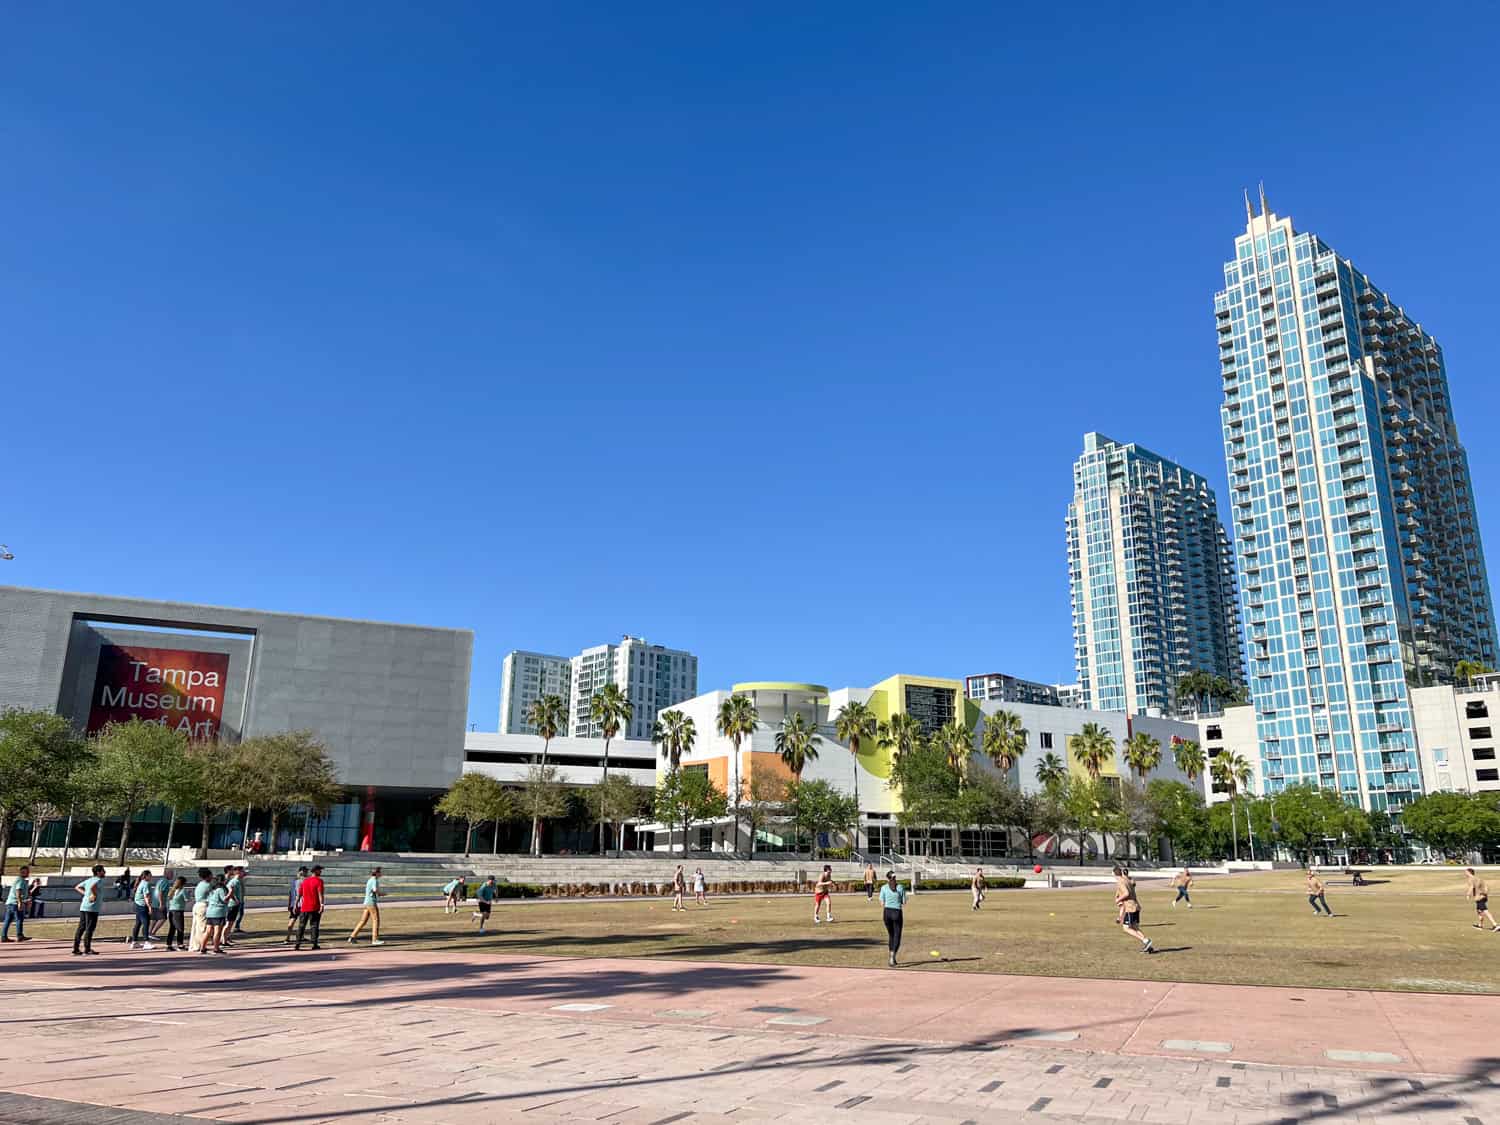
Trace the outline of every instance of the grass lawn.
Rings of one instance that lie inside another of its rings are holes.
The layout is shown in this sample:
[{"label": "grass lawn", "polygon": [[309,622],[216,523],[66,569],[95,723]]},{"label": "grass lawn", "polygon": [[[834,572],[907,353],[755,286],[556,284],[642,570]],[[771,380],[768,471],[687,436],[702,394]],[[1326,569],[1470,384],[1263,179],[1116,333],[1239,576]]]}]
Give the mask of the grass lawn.
[{"label": "grass lawn", "polygon": [[[1201,878],[1192,891],[1195,909],[1171,908],[1172,891],[1142,885],[1143,929],[1163,952],[1149,957],[1115,925],[1112,888],[992,891],[981,913],[971,912],[967,892],[926,892],[909,900],[902,957],[911,972],[946,971],[1421,991],[1500,993],[1500,934],[1475,930],[1460,870],[1445,868],[1426,872],[1373,873],[1378,882],[1362,889],[1332,883],[1327,895],[1336,917],[1316,918],[1306,902],[1300,872],[1284,872]],[[468,912],[445,916],[440,905],[390,908],[384,912],[386,949],[455,949],[566,956],[607,956],[879,967],[885,961],[885,936],[879,909],[860,894],[835,897],[836,924],[812,926],[810,897],[710,899],[710,906],[673,914],[667,901],[502,902],[495,905],[493,934],[476,935]],[[273,914],[252,914],[248,946],[279,944],[281,932]],[[360,912],[341,907],[325,915],[324,934],[341,943]],[[27,927],[37,937],[70,937],[73,922],[44,920]],[[124,936],[129,919],[101,920],[100,936]]]}]

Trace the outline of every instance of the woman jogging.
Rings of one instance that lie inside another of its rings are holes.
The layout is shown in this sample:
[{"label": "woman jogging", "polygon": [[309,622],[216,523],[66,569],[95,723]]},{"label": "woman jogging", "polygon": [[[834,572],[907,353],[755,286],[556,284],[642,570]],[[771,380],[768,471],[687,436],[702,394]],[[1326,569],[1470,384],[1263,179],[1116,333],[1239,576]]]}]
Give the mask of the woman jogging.
[{"label": "woman jogging", "polygon": [[695,897],[695,904],[702,906],[706,906],[706,879],[703,871],[700,867],[695,870],[693,881],[693,886]]},{"label": "woman jogging", "polygon": [[184,927],[189,893],[186,878],[179,875],[172,884],[166,897],[167,921],[166,950],[171,951],[181,951],[187,948],[187,938]]},{"label": "woman jogging", "polygon": [[888,935],[889,965],[894,968],[898,963],[897,957],[901,943],[904,917],[905,888],[897,884],[896,872],[893,868],[888,874],[886,884],[880,889],[880,899],[883,910],[883,921]]}]

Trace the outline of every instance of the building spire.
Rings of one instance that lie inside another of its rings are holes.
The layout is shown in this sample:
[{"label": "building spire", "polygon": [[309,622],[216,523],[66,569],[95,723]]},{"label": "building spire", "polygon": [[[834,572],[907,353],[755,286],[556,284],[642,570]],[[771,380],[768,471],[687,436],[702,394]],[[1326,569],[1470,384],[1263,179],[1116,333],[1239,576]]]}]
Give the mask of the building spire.
[{"label": "building spire", "polygon": [[1269,212],[1265,189],[1263,180],[1259,186],[1259,191],[1261,211],[1263,217],[1268,216]]},{"label": "building spire", "polygon": [[1247,222],[1253,221],[1254,215],[1251,200],[1247,189],[1244,189],[1244,199],[1247,218]]}]

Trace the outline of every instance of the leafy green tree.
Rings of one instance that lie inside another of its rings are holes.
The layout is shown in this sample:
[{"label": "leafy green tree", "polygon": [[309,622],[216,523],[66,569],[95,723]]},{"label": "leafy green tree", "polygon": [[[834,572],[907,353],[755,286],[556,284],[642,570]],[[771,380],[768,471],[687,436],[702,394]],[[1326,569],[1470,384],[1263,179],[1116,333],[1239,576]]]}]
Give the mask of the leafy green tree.
[{"label": "leafy green tree", "polygon": [[1341,840],[1361,833],[1361,824],[1368,825],[1363,811],[1345,801],[1336,791],[1307,784],[1288,786],[1275,795],[1274,802],[1279,839],[1307,863],[1319,845],[1329,840]]},{"label": "leafy green tree", "polygon": [[[758,721],[757,709],[749,696],[742,693],[734,693],[722,701],[716,719],[716,729],[719,735],[729,739],[733,748],[732,792],[735,850],[738,851],[738,834],[741,821],[741,803],[744,796],[744,787],[741,772],[741,747],[744,739],[753,737]],[[754,831],[752,827],[752,850]]]},{"label": "leafy green tree", "polygon": [[1035,862],[1035,840],[1038,835],[1054,835],[1061,826],[1060,812],[1050,789],[1040,793],[1027,793],[1012,787],[1009,807],[1008,822],[1025,834],[1028,859]]},{"label": "leafy green tree", "polygon": [[652,791],[633,782],[629,778],[617,774],[594,786],[589,794],[592,810],[602,825],[617,825],[617,847],[623,847],[623,841],[618,838],[623,835],[624,822],[636,817],[651,807]]},{"label": "leafy green tree", "polygon": [[240,752],[255,805],[270,812],[269,836],[271,849],[275,849],[280,821],[294,808],[303,807],[313,813],[324,814],[340,799],[344,791],[326,746],[313,731],[300,730],[259,736],[241,743]]},{"label": "leafy green tree", "polygon": [[663,757],[669,761],[669,770],[675,772],[680,768],[682,758],[692,752],[696,737],[695,721],[683,711],[673,709],[662,712],[658,717],[654,726],[652,741],[660,746]]},{"label": "leafy green tree", "polygon": [[[874,712],[866,703],[852,700],[840,709],[834,724],[836,736],[848,745],[853,763],[852,773],[854,798],[857,808],[859,787],[859,753],[863,743],[874,741],[878,735],[879,722]],[[853,846],[858,847],[856,827]]]},{"label": "leafy green tree", "polygon": [[1046,752],[1038,761],[1035,772],[1036,780],[1045,788],[1051,788],[1061,784],[1068,778],[1068,770],[1064,761],[1055,752]]},{"label": "leafy green tree", "polygon": [[157,777],[155,787],[158,800],[169,808],[169,825],[163,853],[163,866],[169,864],[176,830],[181,814],[197,807],[201,785],[199,775],[199,759],[190,753],[191,743],[184,739],[175,746],[165,749],[157,763]]},{"label": "leafy green tree", "polygon": [[1193,857],[1201,857],[1208,838],[1208,814],[1202,793],[1195,788],[1173,780],[1157,779],[1148,783],[1145,792],[1155,825],[1171,846],[1175,860],[1180,852]]},{"label": "leafy green tree", "polygon": [[112,723],[96,736],[96,746],[101,768],[117,801],[113,811],[123,823],[116,863],[125,864],[130,833],[135,815],[160,796],[163,762],[184,753],[188,741],[186,733],[132,716],[126,723]]},{"label": "leafy green tree", "polygon": [[1101,825],[1105,786],[1089,777],[1075,777],[1070,775],[1061,783],[1056,786],[1054,791],[1062,814],[1063,825],[1077,837],[1079,848],[1079,866],[1084,864],[1090,835]]},{"label": "leafy green tree", "polygon": [[985,717],[981,738],[981,746],[984,753],[1001,773],[1007,775],[1025,754],[1029,735],[1019,715],[1011,711],[1001,710]]},{"label": "leafy green tree", "polygon": [[505,789],[497,779],[485,773],[464,773],[457,779],[435,805],[436,812],[451,820],[464,822],[466,828],[464,855],[467,859],[471,855],[474,830],[476,826],[489,820],[505,798]]},{"label": "leafy green tree", "polygon": [[687,854],[688,834],[694,824],[724,816],[728,809],[728,796],[712,783],[705,770],[672,768],[661,780],[655,792],[655,816],[671,828],[680,826],[682,833],[682,856]]},{"label": "leafy green tree", "polygon": [[534,765],[528,768],[526,780],[523,787],[517,791],[517,805],[532,822],[531,854],[538,857],[542,854],[541,830],[543,821],[563,817],[568,811],[570,802],[566,786],[560,781],[557,767],[550,765]]},{"label": "leafy green tree", "polygon": [[775,736],[775,750],[795,779],[799,780],[807,764],[818,758],[821,739],[814,726],[797,710],[784,719]]},{"label": "leafy green tree", "polygon": [[1490,674],[1493,670],[1480,661],[1472,659],[1463,659],[1458,661],[1455,667],[1455,674],[1456,682],[1461,685],[1468,685],[1475,677]]},{"label": "leafy green tree", "polygon": [[893,761],[891,780],[901,793],[903,807],[897,821],[905,829],[921,826],[930,840],[933,825],[951,818],[953,803],[959,794],[957,773],[949,766],[947,751],[926,742],[922,742]]},{"label": "leafy green tree", "polygon": [[972,733],[961,719],[947,724],[934,733],[932,740],[934,746],[942,751],[949,769],[953,771],[957,779],[959,791],[962,792],[967,783],[970,760],[974,751]]},{"label": "leafy green tree", "polygon": [[198,850],[198,859],[206,859],[210,848],[212,823],[221,814],[230,810],[245,807],[251,799],[250,763],[238,745],[216,742],[190,742],[185,753],[191,761],[197,787],[196,797],[190,807],[200,813],[201,835]]},{"label": "leafy green tree", "polygon": [[768,825],[784,817],[789,780],[780,776],[766,772],[752,772],[746,797],[740,809],[740,813],[749,831],[750,837],[749,853],[753,859],[757,834]]},{"label": "leafy green tree", "polygon": [[1206,768],[1206,759],[1200,743],[1195,740],[1174,740],[1172,748],[1175,763],[1178,769],[1186,775],[1191,782],[1201,776]]},{"label": "leafy green tree", "polygon": [[1115,755],[1115,742],[1107,729],[1096,723],[1090,722],[1084,724],[1079,733],[1070,736],[1068,740],[1069,750],[1091,779],[1097,782],[1102,774],[1103,767],[1111,762]]},{"label": "leafy green tree", "polygon": [[1146,776],[1160,765],[1162,757],[1162,750],[1160,741],[1142,730],[1131,734],[1124,744],[1122,756],[1128,768],[1138,775],[1143,784]]},{"label": "leafy green tree", "polygon": [[70,775],[89,758],[89,751],[67,720],[50,712],[7,709],[0,716],[0,875],[5,871],[12,831],[17,820],[44,805],[60,806],[68,802],[67,782]]},{"label": "leafy green tree", "polygon": [[1465,793],[1437,791],[1418,798],[1404,809],[1401,822],[1411,834],[1429,848],[1449,858],[1460,858],[1500,843],[1500,814],[1491,795],[1472,795]]},{"label": "leafy green tree", "polygon": [[794,824],[794,834],[799,841],[803,830],[810,836],[810,850],[815,858],[819,853],[818,837],[820,833],[848,833],[857,821],[858,805],[851,797],[840,792],[824,780],[803,781],[795,779],[786,785],[785,807]]},{"label": "leafy green tree", "polygon": [[[592,722],[599,725],[604,743],[601,783],[609,780],[609,750],[612,739],[618,735],[622,726],[630,722],[633,715],[633,705],[619,685],[609,681],[590,698],[590,717]],[[604,854],[606,823],[601,815],[599,822],[599,853]]]}]

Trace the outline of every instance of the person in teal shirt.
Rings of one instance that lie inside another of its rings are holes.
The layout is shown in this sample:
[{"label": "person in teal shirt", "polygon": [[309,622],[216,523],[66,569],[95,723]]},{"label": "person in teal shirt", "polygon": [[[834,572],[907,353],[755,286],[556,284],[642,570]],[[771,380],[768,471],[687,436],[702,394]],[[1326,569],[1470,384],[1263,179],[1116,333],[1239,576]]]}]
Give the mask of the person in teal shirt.
[{"label": "person in teal shirt", "polygon": [[151,904],[151,936],[156,937],[167,920],[168,914],[168,899],[170,895],[174,873],[170,868],[165,868],[161,877],[156,880],[153,890],[153,900]]},{"label": "person in teal shirt", "polygon": [[497,896],[496,876],[491,875],[477,890],[475,895],[477,907],[477,911],[475,915],[479,922],[479,933],[484,933],[486,924],[490,917],[493,902]]},{"label": "person in teal shirt", "polygon": [[223,876],[215,877],[206,901],[205,920],[207,928],[207,935],[199,953],[207,954],[211,942],[214,954],[222,954],[224,933],[230,908],[231,896]]},{"label": "person in teal shirt", "polygon": [[200,952],[205,948],[207,939],[206,906],[212,890],[212,876],[209,868],[198,868],[198,879],[193,892],[193,909],[189,940],[189,951]]},{"label": "person in teal shirt", "polygon": [[144,870],[136,881],[133,893],[133,901],[135,920],[128,942],[135,949],[153,948],[149,941],[150,933],[151,911],[154,884],[150,870]]},{"label": "person in teal shirt", "polygon": [[92,941],[98,922],[105,869],[101,864],[92,867],[92,875],[74,888],[81,895],[79,921],[74,940],[73,955],[97,955],[92,948]]},{"label": "person in teal shirt", "polygon": [[30,896],[29,885],[30,868],[24,865],[19,869],[19,876],[13,881],[5,898],[3,933],[0,933],[0,941],[11,942],[9,934],[13,919],[17,929],[17,941],[23,942],[31,940],[24,935],[24,920]]},{"label": "person in teal shirt", "polygon": [[230,935],[237,932],[243,932],[241,924],[244,905],[244,867],[232,867],[226,869],[226,888],[229,898],[229,908],[226,920],[225,944],[231,944]]},{"label": "person in teal shirt", "polygon": [[457,913],[460,905],[460,893],[463,886],[462,878],[454,878],[444,885],[443,890],[445,897],[445,914]]},{"label": "person in teal shirt", "polygon": [[177,877],[164,894],[167,918],[167,928],[166,950],[171,951],[180,951],[186,949],[188,941],[184,926],[189,895],[185,877]]},{"label": "person in teal shirt", "polygon": [[347,939],[352,945],[367,923],[371,923],[372,931],[371,945],[384,945],[379,935],[379,899],[381,894],[379,884],[382,868],[374,867],[366,883],[361,917]]},{"label": "person in teal shirt", "polygon": [[893,967],[897,966],[897,956],[901,943],[906,893],[905,887],[898,885],[894,868],[888,874],[886,885],[881,888],[880,899],[883,910],[883,921],[888,935],[889,965]]}]

